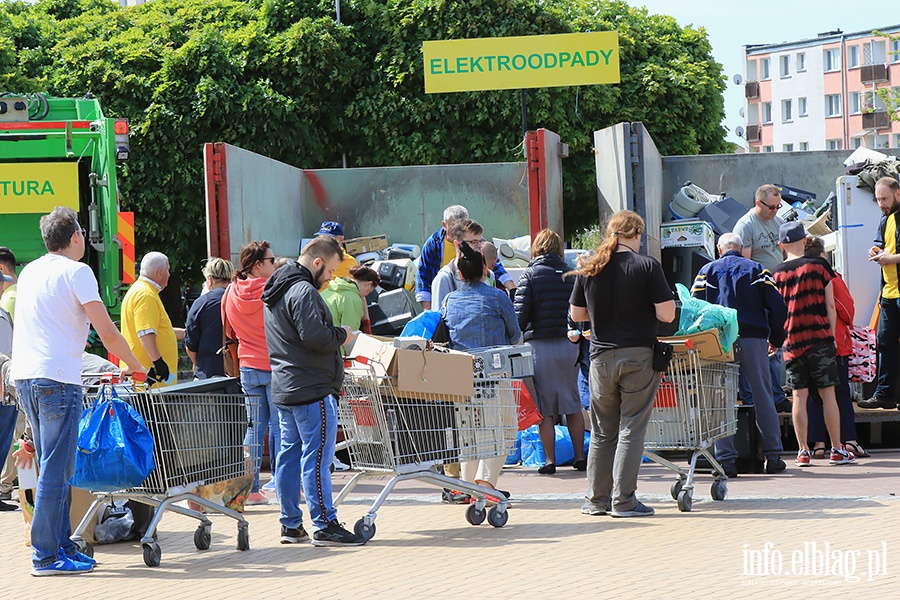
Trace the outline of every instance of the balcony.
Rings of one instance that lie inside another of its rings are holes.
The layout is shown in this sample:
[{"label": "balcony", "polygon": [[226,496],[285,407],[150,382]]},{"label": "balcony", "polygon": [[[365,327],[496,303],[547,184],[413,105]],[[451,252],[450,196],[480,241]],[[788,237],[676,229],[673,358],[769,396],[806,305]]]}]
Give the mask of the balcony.
[{"label": "balcony", "polygon": [[747,125],[746,130],[746,140],[749,142],[759,142],[761,138],[761,125]]},{"label": "balcony", "polygon": [[891,121],[889,113],[885,111],[880,111],[876,112],[862,113],[862,125],[863,129],[885,129],[891,127]]},{"label": "balcony", "polygon": [[745,98],[750,99],[759,98],[759,81],[748,81],[745,85]]},{"label": "balcony", "polygon": [[885,64],[874,64],[872,65],[865,65],[861,67],[860,72],[861,80],[863,84],[882,82],[888,81],[889,73],[888,66]]}]

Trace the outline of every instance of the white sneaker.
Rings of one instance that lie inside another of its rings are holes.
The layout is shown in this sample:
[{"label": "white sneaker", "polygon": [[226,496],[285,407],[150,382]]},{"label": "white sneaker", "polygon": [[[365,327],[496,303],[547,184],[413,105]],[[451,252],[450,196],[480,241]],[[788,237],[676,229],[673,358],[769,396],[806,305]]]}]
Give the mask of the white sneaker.
[{"label": "white sneaker", "polygon": [[345,464],[336,457],[334,457],[333,462],[334,471],[340,472],[347,471],[351,469],[350,465]]}]

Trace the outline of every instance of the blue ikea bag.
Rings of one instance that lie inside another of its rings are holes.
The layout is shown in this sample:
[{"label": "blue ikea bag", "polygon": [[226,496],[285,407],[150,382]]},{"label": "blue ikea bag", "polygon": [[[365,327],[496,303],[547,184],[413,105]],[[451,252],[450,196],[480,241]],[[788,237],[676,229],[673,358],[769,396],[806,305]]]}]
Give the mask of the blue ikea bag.
[{"label": "blue ikea bag", "polygon": [[113,492],[140,486],[155,468],[154,455],[154,439],[143,417],[130,405],[119,398],[114,387],[110,385],[102,387],[92,406],[84,411],[80,420],[74,473],[70,481],[71,486],[97,492]]},{"label": "blue ikea bag", "polygon": [[441,317],[440,311],[434,310],[425,310],[407,322],[402,331],[399,337],[420,337],[431,340],[440,325]]}]

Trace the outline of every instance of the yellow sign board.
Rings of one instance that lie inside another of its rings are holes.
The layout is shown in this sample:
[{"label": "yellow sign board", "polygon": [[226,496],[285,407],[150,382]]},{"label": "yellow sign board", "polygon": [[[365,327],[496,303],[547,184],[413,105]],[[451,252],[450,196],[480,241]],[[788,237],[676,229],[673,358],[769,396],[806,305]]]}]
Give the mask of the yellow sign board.
[{"label": "yellow sign board", "polygon": [[67,206],[78,211],[78,167],[76,162],[55,162],[51,163],[0,163],[0,214],[27,213],[50,213],[55,206]]},{"label": "yellow sign board", "polygon": [[423,42],[426,93],[454,92],[586,85],[618,83],[620,80],[618,34],[614,31],[603,32],[437,41]]}]

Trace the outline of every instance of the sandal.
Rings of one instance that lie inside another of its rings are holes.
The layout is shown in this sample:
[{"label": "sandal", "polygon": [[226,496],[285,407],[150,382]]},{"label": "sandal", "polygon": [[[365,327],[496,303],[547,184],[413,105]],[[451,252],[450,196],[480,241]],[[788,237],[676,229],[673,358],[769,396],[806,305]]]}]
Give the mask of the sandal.
[{"label": "sandal", "polygon": [[872,456],[862,448],[859,444],[852,442],[845,442],[844,445],[845,449],[851,452],[855,457],[860,458],[866,458]]},{"label": "sandal", "polygon": [[822,459],[826,458],[826,447],[819,447],[817,448],[813,448],[810,453],[812,459]]}]

